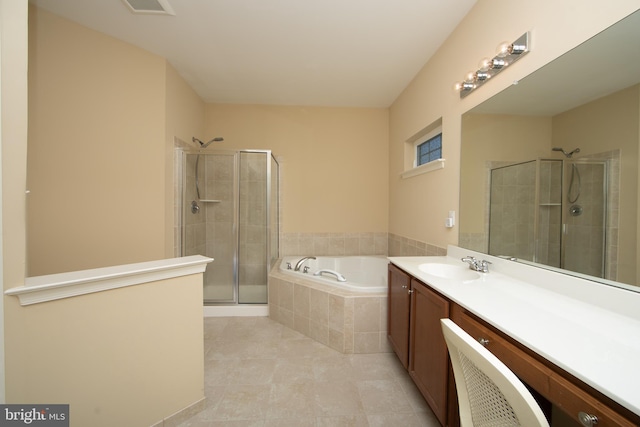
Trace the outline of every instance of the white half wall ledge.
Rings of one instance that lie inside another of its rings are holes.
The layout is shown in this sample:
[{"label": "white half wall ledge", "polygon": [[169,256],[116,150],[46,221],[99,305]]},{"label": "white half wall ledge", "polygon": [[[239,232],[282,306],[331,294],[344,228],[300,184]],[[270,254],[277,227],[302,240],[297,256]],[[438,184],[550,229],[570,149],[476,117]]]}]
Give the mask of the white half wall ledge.
[{"label": "white half wall ledge", "polygon": [[100,268],[26,278],[24,286],[15,287],[5,291],[5,295],[18,297],[22,306],[34,304],[130,286],[195,274],[204,273],[207,264],[213,261],[213,259],[199,255],[190,256]]}]

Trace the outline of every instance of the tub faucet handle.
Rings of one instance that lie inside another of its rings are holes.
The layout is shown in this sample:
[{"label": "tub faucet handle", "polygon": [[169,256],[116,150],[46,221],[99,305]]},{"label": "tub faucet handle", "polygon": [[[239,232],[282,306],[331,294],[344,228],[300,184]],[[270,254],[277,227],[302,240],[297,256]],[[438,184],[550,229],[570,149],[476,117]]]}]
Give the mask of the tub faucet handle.
[{"label": "tub faucet handle", "polygon": [[287,270],[291,270],[292,268],[291,263],[289,262],[286,263],[287,269]]},{"label": "tub faucet handle", "polygon": [[308,273],[308,272],[310,268],[309,266],[304,266],[303,271],[303,273]]}]

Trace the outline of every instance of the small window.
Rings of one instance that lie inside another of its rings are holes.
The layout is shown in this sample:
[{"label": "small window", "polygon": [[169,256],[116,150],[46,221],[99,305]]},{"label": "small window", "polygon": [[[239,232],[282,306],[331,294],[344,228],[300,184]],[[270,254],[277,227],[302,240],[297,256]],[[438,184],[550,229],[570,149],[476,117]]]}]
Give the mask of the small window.
[{"label": "small window", "polygon": [[442,119],[440,118],[418,132],[405,141],[404,146],[404,171],[400,174],[403,179],[409,178],[427,173],[444,168],[445,160],[443,157],[443,134]]},{"label": "small window", "polygon": [[417,145],[416,162],[416,167],[442,158],[442,133],[438,133],[437,135],[431,137],[425,141]]}]

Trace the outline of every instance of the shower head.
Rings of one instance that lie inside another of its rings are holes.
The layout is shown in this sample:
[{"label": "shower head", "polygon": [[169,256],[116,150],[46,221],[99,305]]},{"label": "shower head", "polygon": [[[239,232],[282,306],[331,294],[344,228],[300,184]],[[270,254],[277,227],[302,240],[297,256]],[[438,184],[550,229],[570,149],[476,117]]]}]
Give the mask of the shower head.
[{"label": "shower head", "polygon": [[558,147],[554,147],[553,149],[552,147],[552,151],[558,151],[563,153],[566,157],[567,158],[571,158],[574,153],[578,153],[580,152],[580,148],[577,148],[570,152],[569,153],[565,152],[563,148]]},{"label": "shower head", "polygon": [[214,142],[220,142],[224,140],[224,138],[220,137],[216,137],[205,143],[204,143],[200,140],[194,137],[192,139],[193,142],[196,142],[200,144],[200,148],[205,148]]}]

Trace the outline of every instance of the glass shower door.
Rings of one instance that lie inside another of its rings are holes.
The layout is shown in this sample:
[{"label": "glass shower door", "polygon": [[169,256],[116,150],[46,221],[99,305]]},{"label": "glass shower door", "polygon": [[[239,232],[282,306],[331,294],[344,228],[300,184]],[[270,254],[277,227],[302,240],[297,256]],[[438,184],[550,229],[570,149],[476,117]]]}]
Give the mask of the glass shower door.
[{"label": "glass shower door", "polygon": [[536,161],[527,162],[493,169],[491,171],[489,224],[489,254],[497,256],[508,256],[533,261],[534,255],[534,226],[533,215],[535,202],[536,172]]},{"label": "glass shower door", "polygon": [[565,164],[565,174],[564,219],[565,227],[563,237],[563,268],[573,271],[601,278],[607,278],[605,268],[606,241],[607,171],[607,164],[603,161],[587,161],[576,160]]},{"label": "glass shower door", "polygon": [[258,303],[263,304],[267,302],[268,254],[269,231],[268,226],[268,188],[270,164],[270,155],[266,152],[260,152],[242,151],[239,158],[240,168],[239,180],[240,184],[239,213],[239,277],[239,303]]},{"label": "glass shower door", "polygon": [[185,234],[183,238],[183,254],[188,255],[201,255],[211,257],[215,260],[206,266],[203,281],[203,298],[205,304],[220,303],[232,303],[237,301],[236,288],[237,277],[236,273],[237,255],[236,192],[237,184],[236,153],[221,154],[186,154],[185,167],[185,211],[183,215],[185,226]]}]

